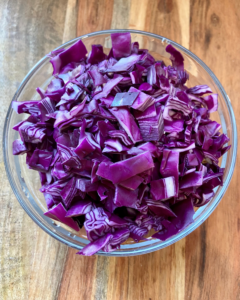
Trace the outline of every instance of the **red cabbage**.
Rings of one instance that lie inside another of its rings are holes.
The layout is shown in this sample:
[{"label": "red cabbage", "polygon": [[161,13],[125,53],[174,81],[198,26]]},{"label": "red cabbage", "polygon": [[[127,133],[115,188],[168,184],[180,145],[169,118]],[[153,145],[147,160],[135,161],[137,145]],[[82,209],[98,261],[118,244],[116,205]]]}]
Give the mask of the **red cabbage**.
[{"label": "red cabbage", "polygon": [[89,54],[80,39],[68,49],[55,50],[49,54],[53,68],[53,78],[45,91],[41,88],[36,89],[41,99],[21,102],[13,101],[12,106],[16,113],[26,113],[26,119],[15,125],[13,129],[19,132],[20,138],[15,140],[12,147],[14,155],[26,154],[26,163],[29,168],[39,172],[41,188],[48,210],[45,215],[64,224],[77,231],[84,225],[90,243],[77,253],[84,255],[92,255],[101,250],[107,252],[118,250],[121,244],[129,238],[137,242],[148,240],[144,237],[152,230],[154,239],[167,240],[193,222],[194,209],[207,204],[214,195],[214,189],[223,183],[224,170],[218,166],[219,159],[230,149],[228,136],[220,133],[221,125],[210,119],[210,114],[218,110],[218,96],[205,84],[187,88],[186,83],[190,77],[184,68],[184,60],[182,54],[169,44],[165,50],[170,54],[171,66],[166,66],[163,61],[156,61],[146,49],[140,49],[138,42],[131,43],[131,33],[115,33],[111,35],[112,47],[107,56],[102,45],[93,45]]},{"label": "red cabbage", "polygon": [[162,179],[152,181],[150,184],[151,188],[151,193],[154,200],[166,200],[170,198],[174,197],[177,195],[177,191],[174,177],[172,175],[171,177],[167,177]]},{"label": "red cabbage", "polygon": [[154,117],[148,117],[143,119],[139,119],[138,122],[143,141],[159,141],[161,138],[164,131],[163,109],[161,106],[158,106],[156,110],[157,115]]},{"label": "red cabbage", "polygon": [[118,72],[122,72],[127,71],[138,62],[140,61],[141,57],[141,55],[139,55],[133,54],[126,58],[122,58],[115,64],[111,67],[106,70],[107,72],[111,72],[113,73]]},{"label": "red cabbage", "polygon": [[42,172],[46,172],[48,171],[53,157],[53,153],[48,151],[37,149],[35,149],[30,158],[28,162],[28,165],[30,169],[33,169]]},{"label": "red cabbage", "polygon": [[126,32],[127,33],[113,33],[111,34],[112,46],[113,56],[116,58],[120,58],[129,56],[131,53],[131,37],[130,33]]},{"label": "red cabbage", "polygon": [[184,177],[180,180],[179,184],[179,188],[182,189],[188,188],[191,187],[201,186],[203,182],[203,176],[202,172],[198,172],[200,171],[183,176]]},{"label": "red cabbage", "polygon": [[141,240],[147,240],[144,238],[144,234],[145,235],[148,233],[149,229],[145,227],[140,227],[133,224],[129,225],[130,232],[130,236],[134,241],[139,242]]},{"label": "red cabbage", "polygon": [[121,143],[120,140],[116,139],[109,139],[104,142],[104,143],[106,147],[103,149],[103,153],[106,152],[112,152],[112,151],[110,151],[104,150],[108,147],[113,150],[114,151],[113,152],[117,152],[119,153],[125,151],[126,151],[129,149]]},{"label": "red cabbage", "polygon": [[115,116],[119,123],[123,128],[126,132],[132,141],[133,143],[140,142],[142,139],[140,131],[133,116],[127,108],[113,108],[109,111]]},{"label": "red cabbage", "polygon": [[142,111],[135,110],[134,113],[134,117],[138,120],[148,118],[155,117],[157,116],[156,107],[154,103],[153,105],[149,106],[146,110],[142,112]]},{"label": "red cabbage", "polygon": [[109,80],[104,87],[102,92],[98,93],[92,98],[97,100],[108,96],[113,88],[118,84],[119,84],[119,82],[124,78],[122,76],[112,79]]},{"label": "red cabbage", "polygon": [[44,214],[44,215],[49,217],[57,221],[59,221],[77,231],[79,231],[79,228],[77,224],[72,218],[68,218],[66,217],[67,211],[64,207],[62,203],[60,203],[58,204],[45,213]]},{"label": "red cabbage", "polygon": [[54,112],[56,109],[54,101],[52,100],[48,97],[47,97],[38,102],[38,106],[40,110],[41,114],[41,120],[42,122],[46,121],[50,119],[51,118],[46,115]]},{"label": "red cabbage", "polygon": [[184,59],[181,53],[175,49],[172,45],[169,45],[166,47],[166,51],[171,54],[171,56],[170,58],[172,62],[173,67],[180,71],[183,71],[184,69]]},{"label": "red cabbage", "polygon": [[44,92],[43,97],[40,97],[43,99],[47,97],[48,97],[52,100],[56,102],[60,100],[61,97],[61,95],[62,97],[66,90],[65,84],[64,86],[64,81],[60,78],[54,78],[50,83],[47,88],[46,92]]},{"label": "red cabbage", "polygon": [[115,195],[113,200],[116,206],[120,207],[122,206],[135,208],[138,202],[138,191],[137,189],[133,190],[130,191],[130,190],[118,185],[116,185],[115,191]]},{"label": "red cabbage", "polygon": [[103,208],[99,207],[100,208],[96,208],[85,215],[85,219],[84,226],[86,230],[88,238],[91,241],[95,240],[107,233],[111,231],[111,228],[108,223],[108,215],[104,210]]},{"label": "red cabbage", "polygon": [[171,121],[167,120],[164,120],[164,131],[167,132],[171,133],[174,132],[180,132],[184,130],[184,120],[175,120]]},{"label": "red cabbage", "polygon": [[97,191],[99,184],[99,182],[96,182],[92,183],[91,180],[86,179],[82,178],[78,178],[76,184],[76,188],[80,189],[82,192],[86,192]]},{"label": "red cabbage", "polygon": [[92,45],[92,49],[88,56],[87,62],[90,64],[97,64],[104,60],[107,57],[106,54],[104,54],[102,45]]},{"label": "red cabbage", "polygon": [[134,102],[131,106],[133,108],[137,110],[144,111],[156,101],[149,95],[145,94],[145,93],[140,91],[133,87],[132,87],[128,90],[131,92],[139,93],[138,94],[138,96],[137,96],[135,101]]},{"label": "red cabbage", "polygon": [[157,238],[163,241],[174,235],[185,228],[186,227],[193,222],[193,217],[194,213],[193,204],[191,199],[187,199],[187,200],[182,201],[174,205],[173,205],[172,209],[175,214],[178,217],[174,218],[171,218],[170,223],[171,221],[170,225],[168,222],[168,226],[164,229],[153,235],[153,237]]},{"label": "red cabbage", "polygon": [[73,45],[69,48],[65,50],[63,48],[63,51],[55,56],[54,55],[50,61],[53,67],[53,74],[56,74],[60,72],[68,63],[77,62],[78,62],[85,58],[87,51],[85,46],[81,40],[79,40]]},{"label": "red cabbage", "polygon": [[97,192],[100,198],[100,201],[102,201],[106,199],[107,197],[108,199],[108,191],[106,187],[102,185],[100,185],[97,190]]},{"label": "red cabbage", "polygon": [[208,108],[208,111],[209,113],[217,111],[218,107],[218,95],[216,94],[210,94],[212,95],[208,95],[204,97],[203,98],[203,99],[206,104]]},{"label": "red cabbage", "polygon": [[120,249],[120,244],[127,240],[130,234],[130,230],[128,228],[125,228],[117,230],[116,231],[112,233],[112,237],[108,243],[101,249],[106,252],[110,252],[114,251],[118,249]]},{"label": "red cabbage", "polygon": [[104,247],[109,242],[112,237],[112,234],[109,233],[105,235],[96,240],[91,242],[84,247],[83,249],[76,253],[78,254],[86,256],[90,256],[96,253]]},{"label": "red cabbage", "polygon": [[88,72],[91,77],[93,81],[95,86],[100,86],[105,83],[107,82],[106,78],[104,78],[104,77],[99,71],[97,67],[96,66],[94,67],[88,71]]},{"label": "red cabbage", "polygon": [[141,154],[140,154],[128,159],[115,163],[111,164],[103,162],[100,164],[98,169],[97,174],[98,175],[111,181],[115,184],[128,179],[136,175],[141,173],[154,167],[154,166],[151,154],[149,152],[145,152]]},{"label": "red cabbage", "polygon": [[39,124],[41,123],[36,124],[26,121],[22,123],[18,129],[20,136],[22,141],[36,144],[39,143],[41,143],[46,135],[46,126],[44,125]]},{"label": "red cabbage", "polygon": [[118,184],[128,189],[132,190],[136,190],[143,181],[143,178],[137,175],[135,176],[134,176],[124,181],[122,181]]},{"label": "red cabbage", "polygon": [[67,183],[64,187],[60,194],[62,198],[63,203],[64,203],[66,208],[69,208],[71,204],[72,200],[73,200],[77,193],[76,183],[76,179],[77,178],[73,177]]},{"label": "red cabbage", "polygon": [[78,145],[75,150],[74,150],[77,155],[82,158],[84,157],[95,150],[97,148],[89,141],[88,137],[85,137],[80,140]]},{"label": "red cabbage", "polygon": [[114,138],[119,138],[123,144],[127,146],[131,146],[133,143],[128,136],[125,131],[121,130],[112,130],[108,132],[109,137]]},{"label": "red cabbage", "polygon": [[39,116],[41,112],[40,111],[38,105],[38,103],[40,102],[32,100],[34,101],[29,101],[21,102],[13,101],[12,104],[12,108],[19,114],[23,113],[27,113],[33,115]]},{"label": "red cabbage", "polygon": [[20,139],[18,139],[14,141],[12,145],[13,153],[13,155],[17,155],[24,154],[28,151],[28,149],[24,142]]},{"label": "red cabbage", "polygon": [[137,69],[129,73],[132,83],[133,84],[138,84],[142,83],[142,77],[146,69],[142,66],[137,64],[136,64],[135,68]]},{"label": "red cabbage", "polygon": [[200,85],[187,89],[187,93],[196,95],[200,96],[208,93],[212,93],[212,92],[211,88],[206,85]]},{"label": "red cabbage", "polygon": [[77,203],[71,206],[71,207],[68,211],[66,215],[66,217],[75,217],[80,215],[84,215],[91,211],[93,208],[92,201],[88,199],[82,199]]},{"label": "red cabbage", "polygon": [[176,216],[172,210],[166,205],[160,201],[156,201],[148,200],[146,202],[149,208],[154,214],[158,216],[169,217],[176,217]]}]

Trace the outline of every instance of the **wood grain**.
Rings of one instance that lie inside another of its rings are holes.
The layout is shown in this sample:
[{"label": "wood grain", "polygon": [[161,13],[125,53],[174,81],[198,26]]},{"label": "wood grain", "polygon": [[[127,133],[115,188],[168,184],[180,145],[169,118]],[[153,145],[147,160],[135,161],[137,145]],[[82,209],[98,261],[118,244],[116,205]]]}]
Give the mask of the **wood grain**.
[{"label": "wood grain", "polygon": [[76,30],[77,32],[77,20],[78,4],[77,0],[68,0],[67,2],[67,6],[65,18],[63,36],[62,43],[64,43],[72,39],[74,39],[77,35]]},{"label": "wood grain", "polygon": [[100,0],[88,0],[90,1],[83,0],[79,0],[78,10],[77,33],[78,36],[88,33],[101,30],[108,29],[111,27],[113,7],[114,1],[104,0],[98,1]]},{"label": "wood grain", "polygon": [[70,249],[69,248],[64,271],[62,278],[62,283],[60,277],[61,286],[59,294],[58,299],[62,300],[69,299],[73,300],[84,299],[94,299],[95,291],[95,287],[97,264],[98,257],[96,256],[86,258],[81,256],[75,255],[76,251],[75,249]]},{"label": "wood grain", "polygon": [[[239,235],[239,213],[240,209],[239,196],[240,189],[238,183],[240,162],[238,157],[233,178],[227,191],[223,199],[217,208],[206,222],[186,239],[186,269],[188,270],[186,278],[186,299],[233,299],[239,299],[240,295],[240,284],[239,277],[240,263],[239,256],[240,252]],[[240,89],[240,84],[238,78],[238,70],[240,66],[240,61],[238,57],[240,49],[240,45],[236,42],[240,35],[239,21],[240,15],[240,5],[239,1],[225,1],[193,1],[191,6],[190,43],[190,50],[200,57],[211,68],[223,85],[231,100],[237,121],[238,133],[240,122],[238,113],[239,111],[239,104],[238,97]]]},{"label": "wood grain", "polygon": [[[51,300],[56,298],[67,251],[67,247],[54,240],[39,228],[27,215],[20,206],[9,185],[5,172],[2,155],[0,150],[0,197],[1,201],[0,230],[0,299],[7,300],[43,299]],[[18,86],[28,71],[39,59],[53,48],[62,43],[66,5],[65,0],[55,1],[34,0],[25,2],[17,0],[15,1],[0,1],[1,26],[0,37],[0,100],[1,104],[0,115],[0,124],[1,140],[4,120],[10,102]]]},{"label": "wood grain", "polygon": [[[86,300],[90,299],[103,300],[220,300],[231,300],[240,299],[240,244],[239,239],[240,225],[239,210],[240,212],[238,175],[239,159],[229,188],[221,203],[208,220],[188,237],[165,249],[146,255],[126,258],[84,257],[75,255],[76,250],[68,248],[50,237],[33,223],[20,206],[11,190],[4,170],[2,154],[0,151],[0,196],[1,204],[0,227],[0,299],[7,300],[49,300]],[[1,29],[0,34],[0,97],[1,101],[0,118],[0,138],[2,139],[3,122],[10,102],[16,89],[26,73],[41,57],[55,47],[77,36],[94,31],[112,28],[130,28],[148,31],[165,36],[181,44],[192,51],[207,63],[223,84],[231,100],[236,115],[238,130],[240,125],[239,115],[240,110],[238,98],[240,87],[238,72],[240,65],[240,45],[238,41],[240,34],[240,2],[236,0],[140,0],[28,0],[0,0]]]},{"label": "wood grain", "polygon": [[114,1],[111,25],[112,30],[113,29],[121,29],[128,28],[129,26],[129,17],[131,2],[130,0],[116,0]]}]

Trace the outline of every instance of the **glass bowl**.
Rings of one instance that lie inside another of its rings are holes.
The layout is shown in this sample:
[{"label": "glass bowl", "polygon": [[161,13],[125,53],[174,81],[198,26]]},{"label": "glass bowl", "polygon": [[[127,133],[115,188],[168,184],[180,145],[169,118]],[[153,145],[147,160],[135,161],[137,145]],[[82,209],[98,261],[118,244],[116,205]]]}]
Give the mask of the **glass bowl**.
[{"label": "glass bowl", "polygon": [[[106,256],[128,256],[144,254],[158,250],[172,244],[186,236],[196,229],[200,224],[206,220],[216,207],[226,191],[232,176],[235,164],[237,152],[237,132],[235,119],[230,100],[224,89],[219,81],[210,69],[195,55],[180,45],[170,40],[160,36],[142,31],[132,30],[106,30],[81,36],[62,45],[56,49],[67,48],[81,38],[89,51],[92,44],[102,44],[106,53],[110,51],[111,43],[110,34],[113,32],[130,32],[132,37],[132,42],[138,41],[141,48],[149,49],[150,53],[154,56],[156,60],[163,60],[170,65],[169,54],[164,51],[167,44],[171,44],[181,52],[185,60],[185,68],[190,75],[188,86],[193,86],[199,84],[208,84],[214,92],[219,94],[219,105],[218,112],[212,113],[212,118],[221,123],[223,133],[227,134],[230,139],[231,149],[223,157],[221,161],[221,167],[225,167],[224,180],[224,185],[220,187],[216,188],[215,195],[210,202],[196,211],[194,215],[194,222],[180,232],[165,241],[154,239],[138,243],[123,244],[119,250],[109,253],[99,251],[98,254]],[[25,163],[25,155],[21,156],[12,156],[12,143],[18,136],[18,132],[11,129],[15,124],[26,118],[25,114],[17,115],[10,106],[6,118],[4,127],[3,144],[4,162],[8,178],[12,188],[20,204],[30,217],[46,232],[61,242],[69,246],[81,250],[89,241],[82,235],[80,238],[75,231],[42,215],[46,210],[45,201],[43,195],[39,192],[40,184],[38,172],[28,169]],[[39,98],[34,88],[39,87],[46,88],[52,77],[52,67],[49,61],[49,57],[45,56],[31,69],[22,82],[13,99],[19,101],[25,101],[28,99],[39,99]]]}]

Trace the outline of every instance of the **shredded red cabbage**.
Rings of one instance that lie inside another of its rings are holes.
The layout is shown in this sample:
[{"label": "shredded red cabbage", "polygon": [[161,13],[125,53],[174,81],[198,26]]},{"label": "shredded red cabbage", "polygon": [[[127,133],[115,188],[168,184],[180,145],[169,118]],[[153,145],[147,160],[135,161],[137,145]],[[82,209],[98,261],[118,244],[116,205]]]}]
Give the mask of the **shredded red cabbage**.
[{"label": "shredded red cabbage", "polygon": [[140,49],[137,42],[131,43],[130,33],[112,33],[112,48],[108,56],[101,45],[93,45],[89,55],[81,39],[69,48],[51,52],[50,54],[54,77],[46,90],[36,88],[42,100],[37,101],[13,102],[12,107],[18,113],[28,114],[28,118],[13,127],[21,137],[13,142],[13,155],[26,154],[26,162],[29,168],[39,172],[43,192],[48,210],[44,215],[63,223],[77,231],[84,225],[90,243],[77,253],[84,255],[92,255],[101,250],[107,252],[119,249],[121,244],[130,238],[137,242],[147,239],[146,235],[153,229],[153,237],[164,241],[177,233],[193,222],[194,206],[199,207],[208,203],[214,195],[214,188],[223,184],[224,169],[218,166],[219,158],[231,148],[227,144],[230,138],[220,133],[221,125],[210,119],[210,113],[218,110],[218,95],[213,93],[209,86],[201,85],[189,88],[185,85],[189,77],[184,68],[184,59],[181,53],[169,44],[166,48],[173,65],[167,67],[163,61],[156,61],[146,49]]}]

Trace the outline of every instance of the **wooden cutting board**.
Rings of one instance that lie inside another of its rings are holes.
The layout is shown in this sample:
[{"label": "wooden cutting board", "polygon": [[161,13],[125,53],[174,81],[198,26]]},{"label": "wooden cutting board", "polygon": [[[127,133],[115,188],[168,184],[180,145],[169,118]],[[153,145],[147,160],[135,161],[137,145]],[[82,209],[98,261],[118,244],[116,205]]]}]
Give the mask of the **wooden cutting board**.
[{"label": "wooden cutting board", "polygon": [[[93,299],[100,300],[189,300],[231,300],[240,299],[240,203],[239,199],[240,185],[238,180],[240,163],[238,158],[234,175],[227,192],[218,207],[207,221],[186,238],[167,248],[147,255],[127,258],[83,257],[75,255],[75,251],[53,239],[40,229],[27,215],[22,209],[14,196],[7,179],[3,163],[2,153],[0,153],[0,203],[1,207],[0,220],[0,300],[50,300],[54,299],[83,300]],[[0,119],[1,133],[8,106],[18,86],[31,67],[44,55],[57,46],[77,36],[94,31],[112,28],[129,28],[143,30],[159,34],[180,43],[200,57],[215,73],[225,88],[232,102],[239,130],[240,122],[239,112],[240,74],[240,0],[234,0],[77,0],[0,0],[0,104]]]}]

